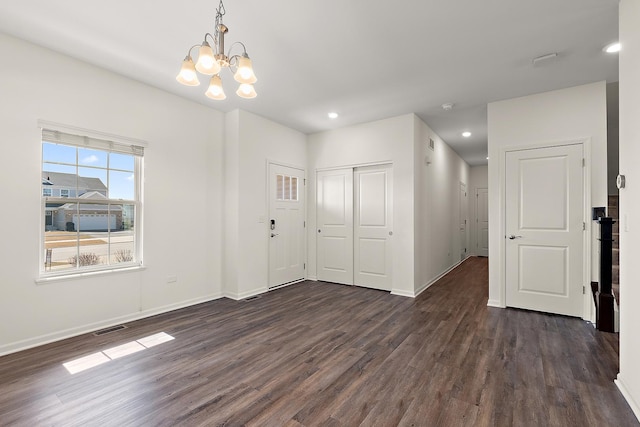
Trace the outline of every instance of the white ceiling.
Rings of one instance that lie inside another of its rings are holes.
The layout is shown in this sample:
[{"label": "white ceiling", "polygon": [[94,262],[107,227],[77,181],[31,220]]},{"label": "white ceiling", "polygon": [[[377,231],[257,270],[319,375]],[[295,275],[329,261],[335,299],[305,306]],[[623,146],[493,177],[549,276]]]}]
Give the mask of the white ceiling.
[{"label": "white ceiling", "polygon": [[[188,48],[201,42],[206,32],[212,32],[218,0],[112,0],[99,2],[88,0],[24,0],[0,2],[0,31],[61,52],[222,111],[241,108],[306,133],[311,133],[413,112],[419,116],[472,166],[487,163],[487,103],[601,80],[618,81],[618,56],[603,53],[602,47],[618,38],[618,0],[323,0],[226,0],[224,21],[230,30],[225,42],[243,41],[252,60],[258,80],[255,86],[259,96],[251,101],[237,98],[231,73],[221,74],[228,97],[226,101],[212,101],[204,96],[207,80],[203,75],[200,87],[184,87],[174,80]],[[558,58],[533,66],[532,58],[557,51]],[[334,121],[327,118],[328,111],[337,111],[341,116]],[[443,111],[442,103],[455,103],[452,111]],[[460,136],[463,129],[474,133],[468,140]]]}]

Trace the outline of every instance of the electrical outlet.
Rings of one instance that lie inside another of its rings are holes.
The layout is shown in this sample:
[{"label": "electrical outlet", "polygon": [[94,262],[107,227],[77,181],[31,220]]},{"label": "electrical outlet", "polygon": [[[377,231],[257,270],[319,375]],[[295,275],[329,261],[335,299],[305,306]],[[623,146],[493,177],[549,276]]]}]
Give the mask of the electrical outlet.
[{"label": "electrical outlet", "polygon": [[173,283],[177,282],[177,275],[171,275],[167,276],[167,283]]}]

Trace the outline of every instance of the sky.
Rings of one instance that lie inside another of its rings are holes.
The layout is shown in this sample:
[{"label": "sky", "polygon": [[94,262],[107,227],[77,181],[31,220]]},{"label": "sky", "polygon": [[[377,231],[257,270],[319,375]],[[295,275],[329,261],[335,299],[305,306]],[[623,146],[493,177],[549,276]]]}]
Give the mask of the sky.
[{"label": "sky", "polygon": [[90,177],[99,178],[108,188],[108,197],[112,199],[134,200],[134,191],[135,187],[134,172],[135,156],[90,149],[59,144],[43,142],[43,171],[76,174],[83,177]]}]

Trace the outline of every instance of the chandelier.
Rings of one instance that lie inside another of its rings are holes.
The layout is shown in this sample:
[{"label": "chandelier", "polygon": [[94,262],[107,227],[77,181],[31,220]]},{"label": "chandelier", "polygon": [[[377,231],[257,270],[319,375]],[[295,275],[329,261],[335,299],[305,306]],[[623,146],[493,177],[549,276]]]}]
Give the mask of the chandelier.
[{"label": "chandelier", "polygon": [[[234,72],[234,79],[240,84],[236,94],[242,98],[251,99],[257,96],[253,85],[257,80],[252,68],[251,60],[248,55],[244,44],[240,42],[233,43],[226,55],[224,51],[224,38],[229,29],[223,24],[222,19],[225,14],[225,8],[221,0],[219,6],[216,10],[216,14],[214,34],[206,33],[202,44],[192,46],[183,61],[181,69],[176,79],[179,83],[189,86],[198,86],[200,82],[196,71],[204,75],[211,76],[208,88],[204,95],[215,100],[222,100],[226,99],[220,75],[222,69],[227,68]],[[235,45],[242,46],[243,53],[231,56],[231,51]],[[198,55],[197,60],[194,64],[191,54],[192,50],[198,46]],[[207,36],[212,41],[213,49],[207,40]]]}]

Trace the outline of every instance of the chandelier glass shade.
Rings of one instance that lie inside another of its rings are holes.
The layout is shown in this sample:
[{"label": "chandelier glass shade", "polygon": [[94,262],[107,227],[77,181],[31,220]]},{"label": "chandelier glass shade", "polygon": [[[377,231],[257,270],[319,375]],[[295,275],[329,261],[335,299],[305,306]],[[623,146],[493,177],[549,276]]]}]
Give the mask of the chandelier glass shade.
[{"label": "chandelier glass shade", "polygon": [[[257,80],[252,67],[252,63],[247,53],[245,45],[240,42],[233,43],[226,55],[224,49],[224,38],[229,29],[222,23],[222,18],[225,13],[223,2],[221,0],[216,13],[216,18],[214,34],[206,33],[202,44],[192,46],[184,59],[179,73],[176,78],[179,83],[189,86],[197,86],[201,83],[198,78],[198,73],[212,77],[209,82],[209,86],[204,95],[215,100],[226,100],[221,78],[219,74],[226,67],[233,72],[234,79],[240,84],[236,94],[241,97],[248,99],[255,98],[257,94],[253,85]],[[236,45],[241,46],[243,50],[241,54],[231,55],[231,51]],[[197,61],[194,63],[191,52],[198,47]],[[208,36],[212,44],[207,41]]]}]

